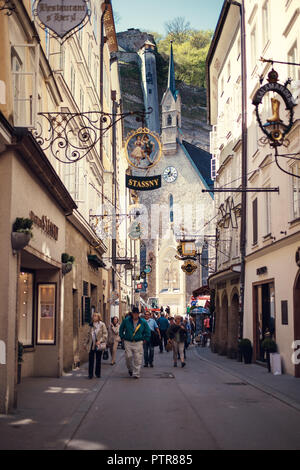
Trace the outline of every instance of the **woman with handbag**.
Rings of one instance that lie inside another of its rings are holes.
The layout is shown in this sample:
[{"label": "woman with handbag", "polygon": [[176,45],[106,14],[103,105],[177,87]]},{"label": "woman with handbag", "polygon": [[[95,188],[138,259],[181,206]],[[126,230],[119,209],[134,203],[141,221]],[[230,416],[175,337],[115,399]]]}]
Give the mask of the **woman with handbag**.
[{"label": "woman with handbag", "polygon": [[108,334],[106,326],[101,320],[100,314],[94,313],[92,317],[92,322],[90,326],[87,338],[86,345],[87,352],[89,352],[89,379],[92,379],[94,375],[94,371],[95,355],[96,357],[96,361],[95,374],[97,378],[101,378],[101,363],[102,353],[106,348]]},{"label": "woman with handbag", "polygon": [[120,326],[119,322],[119,318],[115,316],[115,317],[112,318],[111,323],[108,329],[108,348],[110,349],[111,357],[111,365],[115,364],[117,348],[120,340],[119,331]]},{"label": "woman with handbag", "polygon": [[181,361],[181,366],[184,367],[186,366],[184,355],[184,350],[185,342],[187,338],[187,331],[185,327],[182,323],[182,317],[178,315],[175,318],[175,323],[170,326],[167,332],[168,339],[172,342],[173,349],[173,353],[174,367],[177,367],[178,353]]}]

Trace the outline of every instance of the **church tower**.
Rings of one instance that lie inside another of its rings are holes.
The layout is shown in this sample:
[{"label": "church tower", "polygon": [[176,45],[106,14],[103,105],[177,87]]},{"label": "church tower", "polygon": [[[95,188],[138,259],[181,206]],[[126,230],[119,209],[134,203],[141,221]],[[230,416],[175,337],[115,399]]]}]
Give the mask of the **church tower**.
[{"label": "church tower", "polygon": [[160,126],[159,107],[157,83],[157,71],[156,66],[155,45],[148,40],[147,40],[139,51],[139,55],[141,60],[142,86],[143,90],[145,110],[148,112],[149,108],[153,108],[151,114],[147,115],[146,121],[147,121],[147,128],[159,134],[160,132]]},{"label": "church tower", "polygon": [[176,89],[174,58],[172,41],[171,45],[168,80],[168,87],[162,99],[162,139],[163,153],[166,155],[172,155],[176,154],[178,147],[178,142],[180,138],[179,130],[181,126],[181,98],[179,93]]}]

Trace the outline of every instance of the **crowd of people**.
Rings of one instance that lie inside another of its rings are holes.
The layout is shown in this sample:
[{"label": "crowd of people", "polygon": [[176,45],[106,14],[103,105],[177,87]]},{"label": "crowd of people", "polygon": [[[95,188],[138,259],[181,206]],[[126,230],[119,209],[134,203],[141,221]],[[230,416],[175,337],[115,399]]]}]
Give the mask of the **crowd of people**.
[{"label": "crowd of people", "polygon": [[141,313],[138,307],[133,307],[131,313],[126,316],[120,325],[118,317],[112,318],[108,329],[97,313],[93,314],[86,342],[86,348],[89,355],[89,379],[93,378],[95,373],[96,378],[101,378],[101,361],[104,354],[108,354],[109,349],[111,357],[111,365],[115,365],[117,348],[120,342],[124,345],[126,365],[130,376],[137,380],[140,376],[144,358],[144,367],[154,368],[154,355],[155,347],[159,347],[160,355],[164,352],[173,352],[173,366],[176,367],[179,359],[182,368],[186,366],[186,351],[190,344],[194,343],[195,331],[195,325],[191,316],[182,317],[181,315],[171,316],[170,308],[168,306],[164,311],[163,306],[157,316],[149,310]]}]

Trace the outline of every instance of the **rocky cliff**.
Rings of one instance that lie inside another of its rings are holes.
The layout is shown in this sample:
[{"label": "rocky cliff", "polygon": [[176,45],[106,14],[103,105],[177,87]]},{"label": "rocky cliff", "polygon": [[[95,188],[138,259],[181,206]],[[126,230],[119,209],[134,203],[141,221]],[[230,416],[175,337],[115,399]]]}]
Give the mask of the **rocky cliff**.
[{"label": "rocky cliff", "polygon": [[[119,51],[117,54],[118,58],[123,101],[123,108],[124,112],[136,110],[141,110],[144,108],[142,87],[141,86],[140,62],[138,51],[144,44],[148,40],[155,44],[154,37],[150,34],[142,32],[137,29],[132,29],[118,34]],[[206,91],[204,88],[193,87],[177,80],[176,85],[181,94],[182,104],[182,130],[185,140],[208,151],[209,149],[209,136],[210,128],[207,124]],[[168,62],[156,50],[159,102],[161,102],[163,95],[166,90],[168,78]],[[129,130],[138,127],[134,117],[130,117],[125,120],[125,136]]]}]

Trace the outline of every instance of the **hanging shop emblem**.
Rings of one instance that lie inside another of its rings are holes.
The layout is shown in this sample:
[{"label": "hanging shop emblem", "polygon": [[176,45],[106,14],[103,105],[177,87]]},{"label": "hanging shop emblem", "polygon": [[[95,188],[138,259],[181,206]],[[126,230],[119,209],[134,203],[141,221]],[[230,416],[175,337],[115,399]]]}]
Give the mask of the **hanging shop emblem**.
[{"label": "hanging shop emblem", "polygon": [[153,132],[146,128],[139,128],[139,129],[128,134],[127,138],[125,142],[125,154],[128,162],[133,168],[146,171],[154,167],[160,161],[162,153],[162,147],[161,142],[158,136]]},{"label": "hanging shop emblem", "polygon": [[[273,147],[277,147],[283,145],[286,136],[292,128],[294,123],[294,108],[296,104],[292,94],[286,86],[290,83],[290,79],[283,85],[278,82],[278,74],[273,68],[268,77],[268,81],[269,83],[260,88],[255,95],[253,100],[253,104],[256,108],[256,112],[258,123],[261,129],[267,137]],[[272,94],[271,98],[272,116],[269,117],[266,122],[262,122],[262,119],[259,107],[263,102],[264,97],[271,92]],[[284,122],[281,118],[280,113],[280,109],[283,103],[284,103],[288,112],[288,122]]]},{"label": "hanging shop emblem", "polygon": [[192,275],[197,269],[197,264],[192,261],[186,261],[182,267],[181,265],[181,269],[188,275]]},{"label": "hanging shop emblem", "polygon": [[150,177],[142,177],[132,176],[126,175],[126,187],[133,190],[144,191],[154,190],[157,189],[161,188],[161,175]]},{"label": "hanging shop emblem", "polygon": [[130,227],[128,235],[132,240],[137,240],[141,238],[142,236],[142,231],[141,224],[138,222],[133,222]]},{"label": "hanging shop emblem", "polygon": [[88,4],[86,0],[37,0],[35,8],[35,14],[40,22],[40,26],[45,29],[46,28],[50,29],[55,37],[59,39],[68,38],[72,32],[78,28],[87,19],[89,11],[88,8]]}]

